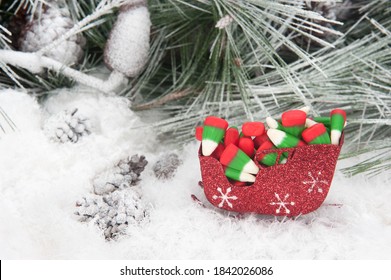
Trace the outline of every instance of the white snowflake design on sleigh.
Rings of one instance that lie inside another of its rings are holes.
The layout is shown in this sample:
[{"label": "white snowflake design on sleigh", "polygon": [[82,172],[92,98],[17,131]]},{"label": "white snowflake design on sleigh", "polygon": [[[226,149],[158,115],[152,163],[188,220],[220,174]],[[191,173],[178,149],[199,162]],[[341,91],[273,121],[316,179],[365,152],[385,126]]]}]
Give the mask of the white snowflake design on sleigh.
[{"label": "white snowflake design on sleigh", "polygon": [[229,201],[232,200],[236,200],[239,198],[236,196],[229,196],[229,193],[232,191],[231,187],[227,188],[226,192],[224,194],[220,187],[218,187],[217,190],[220,194],[220,196],[214,194],[212,198],[215,200],[220,198],[221,200],[221,201],[218,206],[219,208],[223,207],[223,206],[226,202],[227,204],[230,208],[233,208],[233,204]]},{"label": "white snowflake design on sleigh", "polygon": [[319,184],[323,184],[327,186],[328,184],[329,183],[325,180],[320,180],[321,174],[323,174],[319,170],[315,178],[310,171],[308,174],[310,178],[311,179],[307,181],[303,181],[303,184],[307,185],[311,185],[310,186],[308,189],[308,193],[310,193],[315,190],[314,189],[316,186],[318,194],[319,193],[323,193],[323,189],[319,186]]},{"label": "white snowflake design on sleigh", "polygon": [[279,195],[280,194],[275,193],[275,196],[278,201],[276,202],[272,202],[269,204],[273,206],[276,205],[279,207],[276,210],[276,214],[279,214],[283,208],[284,211],[285,209],[285,213],[288,214],[291,212],[288,208],[287,205],[294,206],[295,204],[295,202],[291,201],[292,202],[287,202],[288,197],[289,199],[289,194],[286,194],[282,200]]}]

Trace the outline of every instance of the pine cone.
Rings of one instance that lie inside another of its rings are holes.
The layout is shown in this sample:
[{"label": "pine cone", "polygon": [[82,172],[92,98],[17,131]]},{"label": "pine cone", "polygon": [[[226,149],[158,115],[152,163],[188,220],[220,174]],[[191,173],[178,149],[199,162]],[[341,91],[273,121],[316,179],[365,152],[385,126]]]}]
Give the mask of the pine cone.
[{"label": "pine cone", "polygon": [[169,179],[173,177],[179,165],[183,164],[182,163],[177,154],[173,153],[169,154],[166,154],[161,157],[162,158],[158,160],[153,167],[153,172],[154,170],[155,176],[159,179]]},{"label": "pine cone", "polygon": [[16,14],[11,17],[6,27],[12,34],[10,40],[11,38],[11,44],[15,49],[19,49],[18,43],[22,30],[27,23],[26,13],[26,9],[20,9]]},{"label": "pine cone", "polygon": [[307,8],[318,13],[324,17],[331,20],[340,21],[345,21],[349,19],[355,12],[356,7],[354,6],[351,0],[345,0],[341,2],[334,1],[324,2],[320,2],[306,1]]},{"label": "pine cone", "polygon": [[76,108],[71,111],[65,111],[53,116],[48,119],[44,125],[44,130],[47,135],[53,140],[64,143],[67,142],[71,142],[75,143],[79,141],[80,138],[87,135],[91,133],[91,124],[89,120],[85,117],[77,113],[78,109]]},{"label": "pine cone", "polygon": [[[343,22],[348,20],[350,16],[354,15],[352,2],[350,0],[346,0],[342,2],[333,1],[323,2],[319,2],[308,0],[304,0],[304,5],[305,9],[313,11],[318,13],[327,19],[337,21],[341,21]],[[298,35],[296,42],[303,47],[307,48],[308,46],[313,47],[318,47],[321,45],[319,43],[304,36]],[[321,34],[313,32],[312,35],[324,40],[329,41],[333,41],[336,37],[336,35],[325,32]],[[319,21],[315,22],[328,28],[332,28],[336,26],[329,22]]]},{"label": "pine cone", "polygon": [[94,192],[99,195],[107,194],[119,189],[123,189],[128,188],[137,184],[141,179],[139,178],[144,169],[148,162],[143,155],[139,157],[137,154],[122,160],[114,167],[99,174],[93,181]]},{"label": "pine cone", "polygon": [[91,198],[82,197],[84,198],[80,201],[76,202],[76,206],[78,209],[75,213],[75,215],[79,216],[79,221],[84,222],[94,221],[103,232],[106,239],[115,239],[120,235],[124,235],[129,225],[137,225],[146,220],[149,214],[149,207],[143,202],[141,194],[137,188],[125,189],[127,190],[116,191],[102,197],[98,196]]},{"label": "pine cone", "polygon": [[[27,15],[27,21],[28,23],[23,26],[18,43],[18,49],[25,52],[35,52],[48,45],[72,28],[75,24],[71,18],[68,8],[65,4],[61,5],[51,0],[48,5],[44,5],[36,11],[34,15]],[[77,64],[83,56],[83,48],[85,44],[85,38],[80,34],[72,36],[60,45],[46,52],[45,55],[56,60],[61,62],[66,65]]]}]

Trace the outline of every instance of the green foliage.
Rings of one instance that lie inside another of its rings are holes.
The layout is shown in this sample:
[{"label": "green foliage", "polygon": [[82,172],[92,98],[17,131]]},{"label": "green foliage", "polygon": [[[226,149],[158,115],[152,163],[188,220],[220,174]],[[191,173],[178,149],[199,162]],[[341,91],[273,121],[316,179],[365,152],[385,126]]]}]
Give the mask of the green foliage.
[{"label": "green foliage", "polygon": [[[208,115],[217,115],[227,118],[233,124],[242,123],[246,120],[263,120],[268,116],[279,116],[283,111],[304,105],[310,106],[313,115],[325,115],[333,108],[339,107],[347,110],[348,120],[344,150],[348,157],[363,152],[382,151],[377,158],[370,159],[344,171],[352,174],[363,172],[380,172],[391,167],[390,145],[378,145],[379,141],[390,141],[391,135],[391,2],[387,0],[349,0],[340,6],[324,5],[313,2],[310,7],[302,0],[149,0],[148,5],[152,21],[150,57],[145,69],[139,76],[129,81],[129,86],[118,93],[132,99],[132,109],[137,111],[153,109],[163,114],[164,119],[150,123],[162,140],[179,144],[193,139],[194,128]],[[81,21],[106,4],[110,7],[104,14],[89,23],[80,30],[87,39],[84,62],[79,68],[83,71],[89,71],[101,65],[105,43],[115,18],[118,7],[127,3],[123,0],[89,0],[85,1],[65,0],[75,21]],[[44,94],[52,89],[63,86],[72,86],[72,82],[59,75],[50,73],[43,76],[33,75],[27,71],[0,64],[0,87],[15,85],[27,87],[37,94]],[[1,6],[1,19],[5,22],[22,7],[33,10],[44,0],[14,0],[13,5]],[[0,38],[1,49],[7,47],[6,35]],[[215,27],[225,17],[227,26]],[[326,18],[330,14],[336,17]]]}]

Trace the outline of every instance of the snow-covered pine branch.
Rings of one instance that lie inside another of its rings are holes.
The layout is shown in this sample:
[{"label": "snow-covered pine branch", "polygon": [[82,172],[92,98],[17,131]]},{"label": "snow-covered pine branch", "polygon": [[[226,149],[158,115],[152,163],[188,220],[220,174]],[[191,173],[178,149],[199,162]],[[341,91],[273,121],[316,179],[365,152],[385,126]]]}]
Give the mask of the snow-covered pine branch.
[{"label": "snow-covered pine branch", "polygon": [[33,73],[40,73],[45,68],[58,72],[82,84],[99,90],[106,93],[111,92],[119,86],[124,79],[124,75],[114,70],[106,81],[100,79],[86,74],[71,68],[53,59],[40,55],[37,53],[30,53],[8,50],[0,50],[0,62],[1,62],[26,69]]}]

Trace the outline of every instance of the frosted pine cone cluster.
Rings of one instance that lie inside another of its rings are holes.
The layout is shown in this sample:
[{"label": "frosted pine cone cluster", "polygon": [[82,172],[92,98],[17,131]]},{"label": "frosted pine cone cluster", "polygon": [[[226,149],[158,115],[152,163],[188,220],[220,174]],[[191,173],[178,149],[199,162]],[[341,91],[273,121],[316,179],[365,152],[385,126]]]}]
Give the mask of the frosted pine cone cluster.
[{"label": "frosted pine cone cluster", "polygon": [[[33,14],[27,16],[27,24],[22,29],[18,42],[19,50],[26,52],[35,52],[50,44],[71,29],[75,24],[71,17],[68,9],[64,2],[46,1],[47,5],[43,5]],[[86,40],[80,33],[72,36],[56,47],[47,51],[44,55],[61,62],[66,65],[70,65],[78,63],[83,56],[83,50]]]},{"label": "frosted pine cone cluster", "polygon": [[71,142],[75,143],[79,141],[80,138],[87,135],[91,133],[91,123],[89,119],[85,117],[78,113],[78,109],[76,108],[70,111],[64,111],[56,115],[51,116],[44,124],[44,131],[52,140],[63,143],[67,142]]},{"label": "frosted pine cone cluster", "polygon": [[79,221],[84,222],[94,221],[103,232],[106,239],[114,239],[121,235],[127,234],[126,233],[127,228],[131,225],[138,225],[142,222],[148,219],[149,207],[143,201],[140,193],[137,188],[129,188],[127,189],[113,192],[104,196],[85,197],[76,203],[78,209],[75,213],[75,215],[79,216]]},{"label": "frosted pine cone cluster", "polygon": [[137,184],[140,180],[140,175],[143,171],[148,162],[143,155],[139,156],[137,154],[120,161],[117,165],[112,168],[105,171],[98,175],[93,181],[94,192],[100,195],[107,194],[119,189],[123,189],[128,188]]},{"label": "frosted pine cone cluster", "polygon": [[169,154],[166,154],[161,157],[162,158],[158,160],[153,167],[153,169],[155,176],[159,179],[169,179],[173,177],[178,167],[182,162],[177,154],[173,153]]}]

